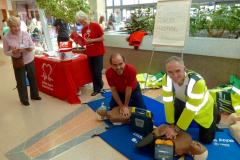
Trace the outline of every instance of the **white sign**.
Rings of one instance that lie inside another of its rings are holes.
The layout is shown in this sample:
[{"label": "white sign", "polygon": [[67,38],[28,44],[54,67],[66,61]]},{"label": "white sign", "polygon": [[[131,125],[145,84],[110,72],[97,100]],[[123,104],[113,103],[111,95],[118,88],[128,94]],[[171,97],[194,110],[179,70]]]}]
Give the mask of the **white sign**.
[{"label": "white sign", "polygon": [[190,17],[190,12],[191,0],[159,0],[157,4],[157,12],[155,18],[155,23],[154,27],[153,40],[152,44],[156,46],[163,46],[180,47],[184,47],[185,39],[188,32]]}]

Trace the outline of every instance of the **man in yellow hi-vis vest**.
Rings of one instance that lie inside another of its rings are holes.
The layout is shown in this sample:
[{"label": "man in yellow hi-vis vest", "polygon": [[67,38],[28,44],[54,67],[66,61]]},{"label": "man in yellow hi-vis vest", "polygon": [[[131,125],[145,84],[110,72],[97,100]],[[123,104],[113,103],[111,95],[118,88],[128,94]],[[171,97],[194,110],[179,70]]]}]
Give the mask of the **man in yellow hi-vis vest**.
[{"label": "man in yellow hi-vis vest", "polygon": [[165,110],[166,119],[167,123],[172,124],[167,130],[167,137],[171,139],[175,138],[179,132],[187,130],[190,124],[194,120],[198,124],[199,128],[199,141],[206,144],[211,143],[215,136],[216,127],[216,123],[220,120],[217,112],[214,107],[214,101],[208,91],[207,87],[203,78],[198,74],[194,72],[186,70],[184,64],[183,60],[179,57],[174,56],[169,58],[166,62],[166,74],[163,78],[162,82],[163,90],[163,99]]}]

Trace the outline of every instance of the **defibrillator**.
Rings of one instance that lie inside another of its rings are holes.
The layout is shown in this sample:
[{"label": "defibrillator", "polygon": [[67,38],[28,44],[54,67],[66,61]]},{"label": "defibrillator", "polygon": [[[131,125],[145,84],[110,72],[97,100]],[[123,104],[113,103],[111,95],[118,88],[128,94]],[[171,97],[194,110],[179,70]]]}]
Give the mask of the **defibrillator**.
[{"label": "defibrillator", "polygon": [[153,115],[151,111],[144,109],[133,107],[132,106],[130,121],[131,128],[138,133],[143,134],[141,135],[146,135],[152,132],[153,130]]},{"label": "defibrillator", "polygon": [[154,158],[156,160],[173,160],[174,154],[174,144],[172,140],[156,139],[155,142]]}]

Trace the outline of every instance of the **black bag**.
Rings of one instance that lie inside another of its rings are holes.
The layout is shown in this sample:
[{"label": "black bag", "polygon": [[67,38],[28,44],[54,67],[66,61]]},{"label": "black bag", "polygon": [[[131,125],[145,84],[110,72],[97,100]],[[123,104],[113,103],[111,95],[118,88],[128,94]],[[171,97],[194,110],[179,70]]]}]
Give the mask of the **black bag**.
[{"label": "black bag", "polygon": [[24,67],[24,63],[22,53],[21,56],[17,58],[13,57],[12,58],[12,62],[13,66],[15,69]]},{"label": "black bag", "polygon": [[151,112],[151,111],[144,109],[133,107],[132,108],[130,120],[131,128],[135,131],[143,135],[146,135],[152,132],[153,130],[153,116]]}]

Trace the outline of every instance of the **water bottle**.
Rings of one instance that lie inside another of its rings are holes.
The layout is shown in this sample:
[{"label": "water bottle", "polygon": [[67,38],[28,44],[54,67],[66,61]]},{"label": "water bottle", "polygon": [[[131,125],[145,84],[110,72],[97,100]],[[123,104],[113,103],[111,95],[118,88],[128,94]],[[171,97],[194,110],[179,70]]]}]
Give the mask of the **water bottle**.
[{"label": "water bottle", "polygon": [[106,107],[104,102],[102,102],[100,108],[99,106],[99,110],[107,110],[107,107]]}]

